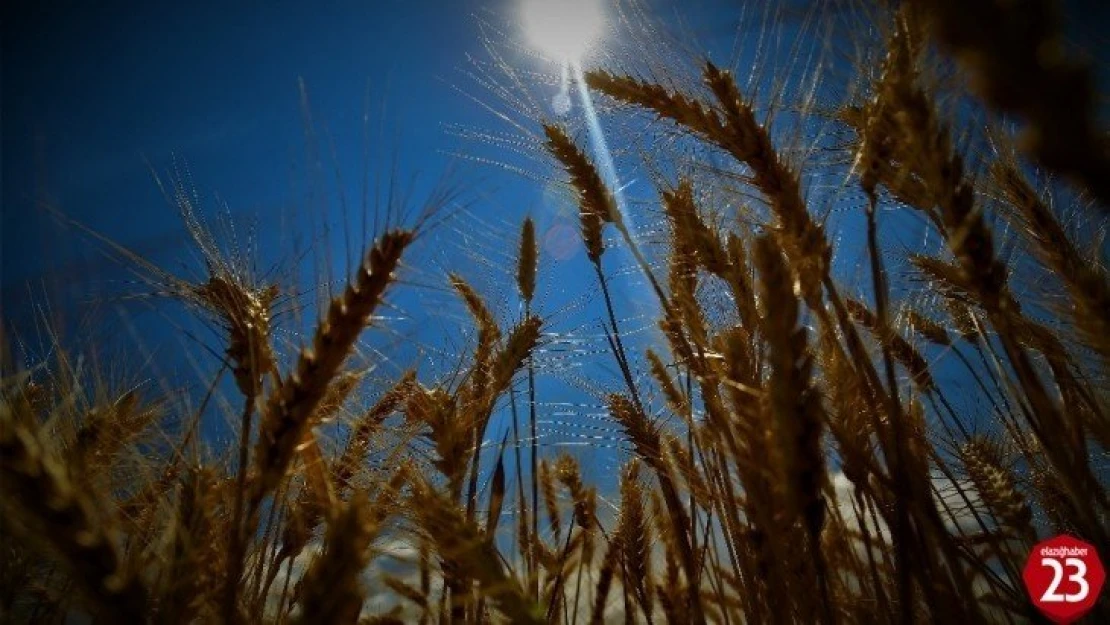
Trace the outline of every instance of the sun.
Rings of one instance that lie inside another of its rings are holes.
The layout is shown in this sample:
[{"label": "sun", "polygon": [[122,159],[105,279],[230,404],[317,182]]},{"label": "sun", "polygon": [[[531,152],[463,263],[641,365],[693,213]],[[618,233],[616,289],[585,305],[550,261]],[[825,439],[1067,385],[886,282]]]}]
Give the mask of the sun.
[{"label": "sun", "polygon": [[521,13],[524,28],[531,44],[545,54],[565,63],[577,63],[583,58],[602,33],[605,23],[605,17],[601,5],[603,0],[522,0]]}]

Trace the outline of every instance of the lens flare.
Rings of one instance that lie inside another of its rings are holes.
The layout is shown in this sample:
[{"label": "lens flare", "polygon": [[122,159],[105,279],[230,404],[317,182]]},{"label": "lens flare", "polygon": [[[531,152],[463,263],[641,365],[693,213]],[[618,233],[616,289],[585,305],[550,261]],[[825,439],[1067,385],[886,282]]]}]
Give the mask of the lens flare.
[{"label": "lens flare", "polygon": [[601,5],[602,0],[522,0],[521,12],[524,28],[532,45],[544,53],[566,63],[575,63],[581,60],[600,36],[605,23],[605,17]]}]

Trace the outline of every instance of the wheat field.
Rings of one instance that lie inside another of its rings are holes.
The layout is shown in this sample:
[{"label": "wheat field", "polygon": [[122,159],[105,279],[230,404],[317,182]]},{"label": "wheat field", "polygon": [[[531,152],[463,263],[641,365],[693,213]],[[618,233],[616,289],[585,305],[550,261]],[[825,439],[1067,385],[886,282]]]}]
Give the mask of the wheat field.
[{"label": "wheat field", "polygon": [[[821,58],[784,80],[774,67],[727,67],[693,51],[593,63],[577,76],[621,149],[614,160],[599,153],[587,122],[545,112],[499,87],[526,79],[502,61],[481,66],[486,103],[513,109],[513,134],[478,137],[482,154],[522,150],[528,175],[566,197],[588,292],[553,295],[553,250],[532,218],[488,229],[480,263],[444,268],[419,250],[438,230],[463,228],[446,191],[420,206],[384,212],[357,247],[365,251],[341,286],[299,298],[218,241],[180,180],[166,185],[204,268],[199,278],[184,278],[89,230],[88,240],[130,268],[144,289],[180,304],[220,338],[219,348],[201,358],[211,381],[186,402],[115,382],[152,365],[129,359],[122,373],[92,357],[98,347],[55,336],[43,358],[31,362],[5,322],[0,387],[0,621],[16,623],[1046,623],[1026,594],[1021,573],[1033,544],[1061,532],[1076,535],[1110,556],[1106,457],[1110,435],[1110,273],[1104,241],[1110,207],[1110,156],[1091,67],[1070,53],[1052,19],[1030,24],[1031,7],[1051,16],[1054,2],[907,1],[831,4],[804,19]],[[416,306],[449,330],[451,343],[432,347],[390,327],[402,308]],[[404,349],[435,350],[440,367],[396,366]],[[641,172],[636,189],[614,188],[613,169]],[[640,3],[619,3],[632,18],[658,22]],[[235,436],[207,437],[208,421],[223,419]],[[583,402],[552,390],[556,382],[577,383]],[[1085,622],[1110,622],[1105,595]],[[312,313],[305,331],[289,319]]]}]

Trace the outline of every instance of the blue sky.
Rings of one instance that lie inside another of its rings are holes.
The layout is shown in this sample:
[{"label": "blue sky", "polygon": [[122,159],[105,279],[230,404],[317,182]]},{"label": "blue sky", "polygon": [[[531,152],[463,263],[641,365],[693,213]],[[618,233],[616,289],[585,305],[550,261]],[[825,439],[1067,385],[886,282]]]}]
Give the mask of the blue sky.
[{"label": "blue sky", "polygon": [[[7,23],[4,46],[4,295],[52,262],[71,269],[85,264],[66,262],[78,250],[58,248],[58,228],[33,206],[45,196],[70,216],[117,240],[146,252],[174,244],[181,226],[159,197],[145,160],[164,171],[174,154],[187,161],[199,186],[220,193],[233,211],[266,215],[294,200],[290,189],[304,183],[305,133],[297,80],[305,80],[314,118],[338,137],[339,163],[351,178],[360,175],[361,116],[369,93],[375,111],[385,102],[389,123],[402,125],[404,147],[421,170],[444,167],[442,130],[438,123],[409,123],[404,120],[446,120],[459,106],[445,99],[441,77],[451,77],[476,35],[466,17],[470,2],[336,2],[120,3],[73,3],[66,8],[46,2]],[[49,258],[35,258],[41,250],[50,250]]]},{"label": "blue sky", "polygon": [[[333,259],[301,258],[301,277],[342,280],[346,254],[340,193],[348,200],[355,257],[367,243],[359,237],[361,177],[395,177],[416,203],[433,191],[446,169],[474,215],[429,232],[431,265],[409,272],[394,301],[409,319],[397,332],[417,334],[450,350],[459,342],[459,316],[437,318],[436,302],[445,301],[446,270],[457,270],[481,287],[506,322],[517,314],[517,302],[496,283],[506,270],[485,266],[466,254],[472,242],[487,254],[497,246],[483,221],[513,235],[524,213],[536,215],[542,236],[559,223],[572,255],[577,249],[577,222],[572,212],[555,221],[543,183],[452,156],[458,153],[492,154],[490,147],[457,138],[448,126],[506,131],[500,121],[459,89],[498,105],[467,73],[469,56],[482,57],[481,22],[511,31],[516,0],[333,1],[316,3],[282,0],[180,3],[43,2],[5,9],[3,47],[3,189],[0,304],[5,322],[34,344],[33,306],[50,306],[67,341],[119,341],[131,365],[149,357],[159,368],[140,373],[164,379],[166,392],[183,385],[199,393],[215,359],[174,327],[187,321],[171,303],[149,308],[115,296],[145,291],[120,264],[103,256],[85,235],[63,225],[40,207],[44,203],[162,267],[188,277],[200,277],[179,216],[160,194],[150,171],[187,170],[209,217],[225,207],[238,225],[257,224],[263,268],[274,262],[297,263],[296,254],[312,241],[328,240]],[[562,265],[549,257],[541,283],[541,305],[562,331],[598,332],[601,308],[567,305],[568,300],[597,293],[594,279],[580,253]],[[731,43],[737,17],[720,12],[722,3],[705,0],[684,15],[699,36]],[[596,401],[555,382],[543,382],[554,421],[569,401],[599,413]],[[206,346],[219,352],[219,338],[192,327]],[[507,58],[525,68],[536,61],[518,50]],[[396,336],[371,338],[382,350],[394,350]],[[308,328],[315,314],[284,322],[285,326]],[[88,309],[97,309],[95,328],[79,326]],[[412,358],[390,353],[402,367]],[[532,167],[537,176],[559,175]],[[278,340],[300,342],[285,332]],[[309,105],[302,103],[301,80]]]},{"label": "blue sky", "polygon": [[[116,2],[19,2],[5,9],[3,46],[2,299],[9,318],[19,311],[27,286],[61,270],[64,277],[96,275],[103,266],[35,206],[44,200],[97,231],[146,253],[168,252],[180,238],[180,225],[156,192],[146,161],[163,174],[175,156],[188,165],[201,191],[220,194],[232,212],[267,217],[302,202],[314,174],[306,163],[305,121],[297,80],[304,79],[321,148],[328,183],[336,167],[352,185],[368,168],[376,174],[390,165],[363,159],[362,114],[371,113],[377,161],[395,158],[403,175],[416,172],[434,182],[460,143],[443,130],[445,123],[499,129],[491,116],[451,87],[477,90],[464,74],[467,55],[482,56],[477,15],[497,21],[515,11],[516,0],[330,0],[318,3],[290,0],[177,3],[165,2]],[[711,0],[677,3],[653,1],[664,23],[681,17],[703,45],[728,51],[739,18],[731,2]],[[543,200],[537,191],[490,167],[481,173],[486,188],[510,189],[507,203],[526,208]],[[1069,2],[1078,30],[1095,32],[1093,42],[1105,48],[1105,36],[1096,33],[1107,12],[1095,2]]]},{"label": "blue sky", "polygon": [[[460,146],[445,130],[446,123],[497,129],[496,119],[452,87],[481,91],[464,76],[468,55],[482,55],[477,16],[498,21],[516,9],[514,0],[331,1],[318,3],[282,0],[184,3],[40,2],[6,9],[4,24],[2,291],[6,317],[20,316],[28,284],[95,279],[108,268],[35,206],[45,202],[112,239],[162,261],[182,238],[180,224],[157,193],[148,164],[163,174],[175,160],[187,164],[204,197],[219,193],[231,212],[268,219],[303,203],[312,185],[331,184],[337,168],[358,200],[356,183],[368,168],[375,175],[395,164],[402,178],[414,173],[435,182]],[[482,171],[484,189],[511,189],[510,203],[522,210],[542,199],[539,191],[491,167]],[[312,169],[298,84],[304,79],[322,163]],[[692,16],[731,40],[730,19],[720,20],[718,3],[702,2]],[[364,159],[363,114],[370,113],[374,148],[371,164]]]}]

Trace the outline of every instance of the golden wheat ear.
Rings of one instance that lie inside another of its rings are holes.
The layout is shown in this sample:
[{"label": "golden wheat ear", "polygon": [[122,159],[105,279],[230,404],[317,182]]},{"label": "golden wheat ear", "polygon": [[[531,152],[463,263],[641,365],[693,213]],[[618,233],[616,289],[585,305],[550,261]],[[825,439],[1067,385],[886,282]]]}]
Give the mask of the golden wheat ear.
[{"label": "golden wheat ear", "polygon": [[[339,375],[342,365],[383,299],[387,289],[395,280],[402,254],[414,239],[414,232],[406,230],[392,230],[381,236],[358,269],[354,279],[341,296],[332,300],[314,335],[313,345],[301,351],[291,375],[279,381],[271,391],[262,410],[258,439],[254,447],[251,479],[248,484],[248,448],[250,419],[254,407],[250,397],[245,404],[240,444],[238,489],[224,606],[224,619],[233,620],[239,608],[237,598],[246,555],[247,539],[253,531],[262,502],[282,482],[297,451],[305,441],[315,415]],[[322,463],[317,457],[312,463],[315,481],[324,493],[330,490],[331,482],[323,473]]]},{"label": "golden wheat ear", "polygon": [[324,548],[314,560],[305,574],[301,590],[301,613],[297,623],[348,623],[357,621],[362,610],[365,593],[360,577],[368,561],[370,543],[378,530],[370,516],[370,502],[364,493],[356,493],[329,526]]},{"label": "golden wheat ear", "polygon": [[446,578],[445,582],[452,591],[452,602],[461,607],[463,598],[470,595],[468,584],[476,582],[497,609],[514,624],[545,623],[538,606],[532,603],[513,578],[506,571],[490,536],[484,533],[475,522],[468,519],[457,505],[420,479],[412,487],[412,508],[420,527],[437,549]]},{"label": "golden wheat ear", "polygon": [[517,282],[519,292],[524,302],[531,303],[535,293],[539,252],[533,220],[529,217],[524,220],[522,226],[518,257]]},{"label": "golden wheat ear", "polygon": [[254,456],[257,477],[253,499],[259,500],[275,487],[284,475],[296,447],[301,441],[309,418],[323,399],[330,384],[393,281],[403,252],[413,240],[413,233],[404,230],[386,233],[372,248],[365,263],[360,267],[354,281],[339,298],[332,301],[314,336],[313,346],[302,351],[293,374],[284,380],[270,395],[263,414],[259,439]]},{"label": "golden wheat ear", "polygon": [[578,194],[582,235],[589,258],[595,263],[599,262],[604,250],[602,231],[603,225],[619,219],[619,211],[615,200],[592,163],[560,126],[553,125],[544,125],[548,149],[562,164],[571,178],[571,184]]},{"label": "golden wheat ear", "polygon": [[1001,531],[1022,540],[1028,548],[1036,541],[1036,532],[1032,524],[1034,514],[1023,493],[1018,487],[1018,481],[1005,460],[1003,451],[996,442],[980,435],[971,437],[959,447],[959,456],[976,491],[990,512],[998,520]]},{"label": "golden wheat ear", "polygon": [[112,517],[96,509],[90,494],[74,487],[62,467],[44,454],[35,433],[17,422],[5,400],[0,406],[0,476],[4,485],[3,499],[5,511],[16,516],[29,538],[46,546],[57,555],[62,565],[70,572],[72,581],[81,589],[93,615],[117,622],[142,623],[149,617],[151,606],[149,592],[143,580],[130,571],[118,542],[118,529],[112,524]]},{"label": "golden wheat ear", "polygon": [[275,373],[277,368],[276,358],[271,341],[273,306],[279,294],[276,284],[255,288],[244,282],[242,278],[230,273],[215,273],[210,276],[207,282],[192,288],[193,296],[221,319],[228,333],[227,355],[233,364],[233,374],[240,392],[246,397],[256,397],[261,392],[264,376]]},{"label": "golden wheat ear", "polygon": [[1084,341],[1101,356],[1104,369],[1110,372],[1110,278],[1105,267],[1084,257],[1049,206],[1036,191],[1012,158],[993,163],[990,170],[991,179],[1016,214],[1015,219],[1039,260],[1063,282],[1071,303],[1066,315],[1070,316]]}]

